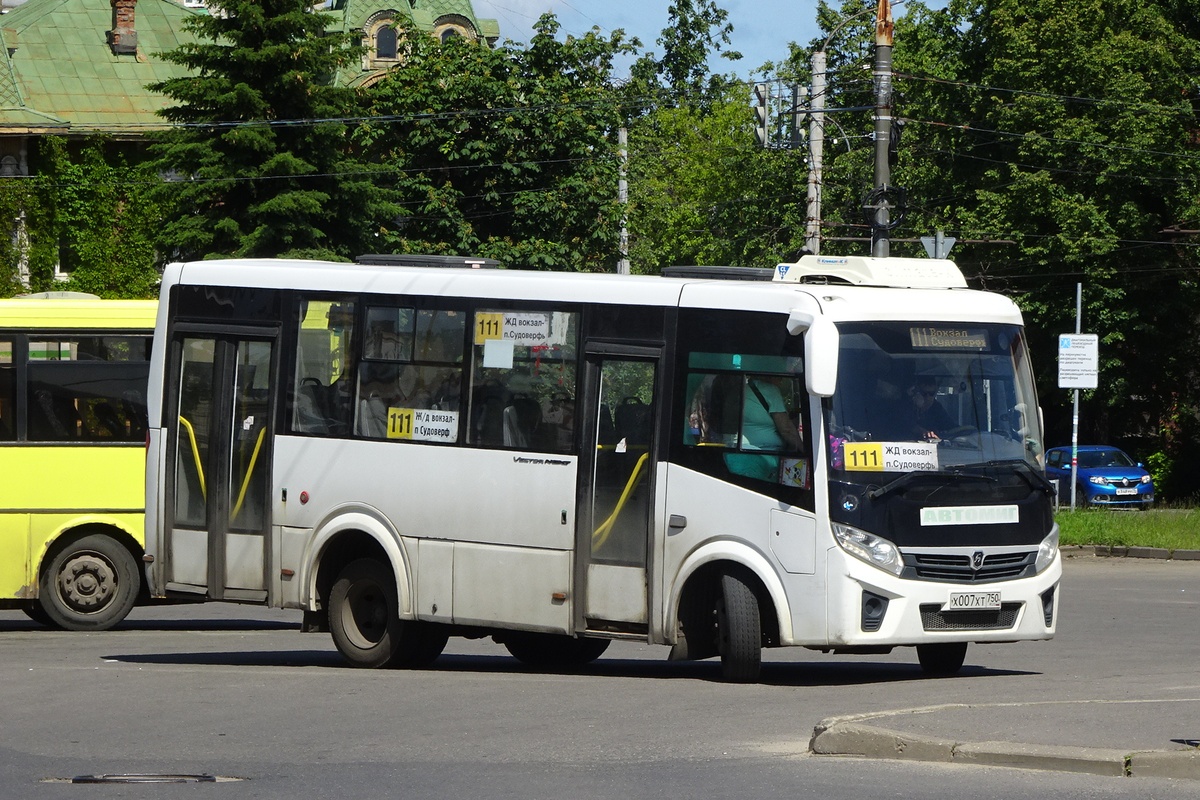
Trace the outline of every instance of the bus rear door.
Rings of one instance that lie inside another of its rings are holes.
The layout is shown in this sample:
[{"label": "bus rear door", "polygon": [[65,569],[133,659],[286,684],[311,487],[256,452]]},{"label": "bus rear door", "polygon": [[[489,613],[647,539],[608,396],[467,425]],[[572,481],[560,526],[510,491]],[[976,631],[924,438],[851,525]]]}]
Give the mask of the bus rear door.
[{"label": "bus rear door", "polygon": [[166,588],[171,591],[203,594],[214,600],[266,602],[270,513],[270,455],[273,432],[272,390],[277,372],[275,360],[277,330],[249,328],[233,331],[226,326],[218,333],[196,328],[177,328],[168,363],[167,412],[167,494],[164,505],[166,538]]}]

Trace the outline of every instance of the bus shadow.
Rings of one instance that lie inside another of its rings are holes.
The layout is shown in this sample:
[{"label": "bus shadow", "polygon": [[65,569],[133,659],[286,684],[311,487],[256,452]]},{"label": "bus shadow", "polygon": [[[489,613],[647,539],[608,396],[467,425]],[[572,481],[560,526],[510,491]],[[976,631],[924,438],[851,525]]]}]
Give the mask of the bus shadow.
[{"label": "bus shadow", "polygon": [[[602,678],[632,678],[656,680],[680,680],[722,683],[719,661],[676,662],[641,659],[600,659],[583,667],[568,669],[541,669],[524,665],[507,655],[466,655],[444,654],[427,668],[399,671],[410,673],[568,675]],[[759,685],[803,688],[832,687],[1005,676],[1037,676],[1038,672],[1001,669],[967,665],[956,675],[948,678],[928,676],[917,664],[842,662],[806,662],[784,663],[775,662],[763,664]],[[250,651],[107,655],[105,659],[125,663],[163,665],[209,666],[311,667],[354,670],[336,651],[297,650],[293,651]]]},{"label": "bus shadow", "polygon": [[121,663],[149,665],[264,667],[335,667],[350,668],[337,652],[310,650],[292,650],[288,651],[245,651],[229,652],[225,651],[178,653],[113,654],[102,656],[103,660]]},{"label": "bus shadow", "polygon": [[[211,619],[159,620],[125,620],[104,633],[196,631],[215,632],[281,631],[300,631],[300,623],[280,621],[231,619],[216,618]],[[0,634],[7,632],[28,632],[70,635],[88,635],[88,632],[76,632],[47,627],[30,619],[0,619]]]}]

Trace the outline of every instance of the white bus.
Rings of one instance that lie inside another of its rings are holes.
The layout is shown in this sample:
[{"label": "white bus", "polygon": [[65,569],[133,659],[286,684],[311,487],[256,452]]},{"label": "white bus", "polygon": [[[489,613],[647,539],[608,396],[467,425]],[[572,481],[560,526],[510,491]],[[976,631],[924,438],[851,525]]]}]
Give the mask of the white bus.
[{"label": "white bus", "polygon": [[150,588],[156,597],[205,598],[304,610],[304,630],[327,630],[348,662],[365,667],[428,665],[452,636],[492,637],[523,663],[553,667],[589,663],[615,638],[669,645],[671,659],[719,658],[726,680],[756,681],[766,646],[874,655],[911,645],[926,672],[946,675],[960,669],[969,643],[1048,639],[1055,633],[1061,570],[1051,488],[1043,476],[1040,414],[1019,310],[1005,297],[968,289],[956,265],[944,260],[807,257],[773,270],[692,269],[667,277],[568,274],[496,269],[396,266],[379,256],[358,264],[273,260],[221,260],[171,265],[164,273],[151,367],[146,556]]}]

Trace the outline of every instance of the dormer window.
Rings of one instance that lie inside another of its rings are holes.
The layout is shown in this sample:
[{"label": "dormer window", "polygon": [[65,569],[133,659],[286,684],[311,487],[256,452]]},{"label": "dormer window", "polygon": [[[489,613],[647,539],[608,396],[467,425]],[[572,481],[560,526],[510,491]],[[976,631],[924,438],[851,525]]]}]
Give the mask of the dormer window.
[{"label": "dormer window", "polygon": [[375,36],[375,57],[379,59],[396,59],[398,56],[398,36],[395,28],[390,25],[386,25],[377,30]]}]

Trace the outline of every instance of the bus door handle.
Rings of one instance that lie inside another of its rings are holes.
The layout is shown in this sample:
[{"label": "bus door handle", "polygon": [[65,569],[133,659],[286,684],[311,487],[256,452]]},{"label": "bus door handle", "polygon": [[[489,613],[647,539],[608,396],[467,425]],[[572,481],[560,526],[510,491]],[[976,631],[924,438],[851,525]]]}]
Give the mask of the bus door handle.
[{"label": "bus door handle", "polygon": [[674,533],[683,530],[687,525],[687,519],[684,515],[670,514],[668,525],[669,529],[668,534]]}]

